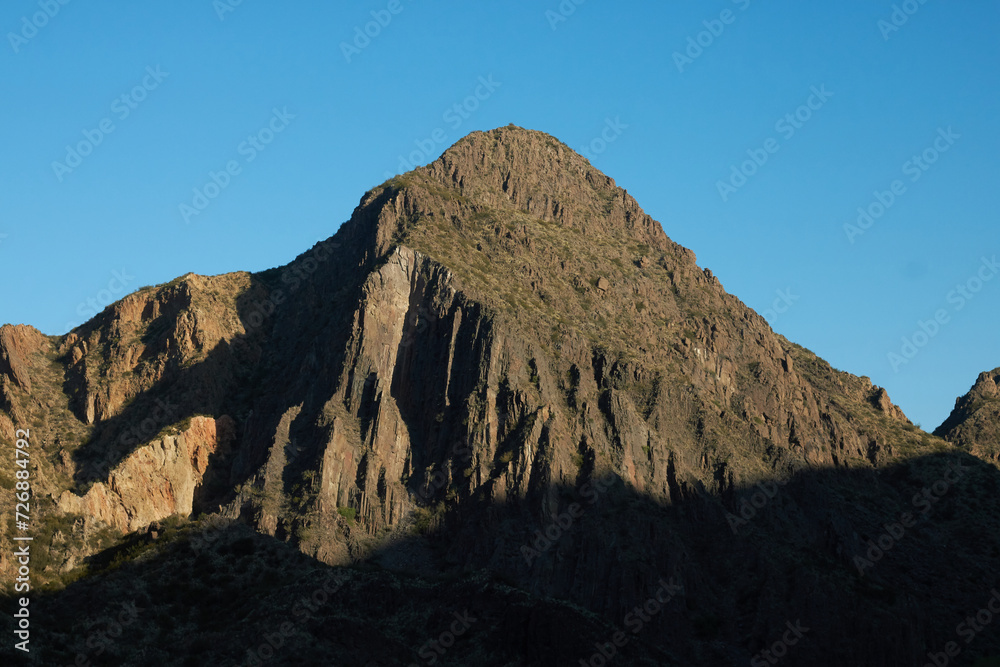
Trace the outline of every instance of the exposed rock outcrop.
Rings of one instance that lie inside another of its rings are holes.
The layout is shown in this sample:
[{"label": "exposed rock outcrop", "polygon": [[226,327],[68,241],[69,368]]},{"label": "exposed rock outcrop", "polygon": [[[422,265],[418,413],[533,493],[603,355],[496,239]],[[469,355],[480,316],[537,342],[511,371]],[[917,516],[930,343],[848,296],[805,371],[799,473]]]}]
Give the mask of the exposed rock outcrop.
[{"label": "exposed rock outcrop", "polygon": [[91,487],[83,497],[68,490],[62,493],[58,501],[59,511],[80,515],[109,525],[124,533],[141,529],[156,521],[178,514],[186,517],[192,513],[196,493],[203,482],[211,457],[225,454],[235,438],[234,420],[225,416],[218,418],[195,416],[184,430],[155,440],[135,450],[112,470],[108,479]]},{"label": "exposed rock outcrop", "polygon": [[942,437],[966,449],[974,455],[1000,463],[1000,368],[980,374],[976,382],[967,394],[956,399],[956,405],[948,419],[934,431],[935,435]]},{"label": "exposed rock outcrop", "polygon": [[46,348],[48,342],[45,336],[32,327],[24,325],[3,325],[0,329],[0,375],[13,382],[26,391],[31,391],[30,366],[30,356]]}]

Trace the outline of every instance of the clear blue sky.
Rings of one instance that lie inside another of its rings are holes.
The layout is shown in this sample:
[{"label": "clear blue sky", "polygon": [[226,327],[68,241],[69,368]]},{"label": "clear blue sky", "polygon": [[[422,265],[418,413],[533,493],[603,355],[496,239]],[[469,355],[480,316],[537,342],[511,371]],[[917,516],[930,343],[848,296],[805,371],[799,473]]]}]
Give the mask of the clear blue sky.
[{"label": "clear blue sky", "polygon": [[[115,3],[9,0],[0,6],[0,87],[0,254],[4,276],[0,321],[32,324],[51,335],[82,322],[88,299],[106,299],[192,271],[204,275],[277,266],[336,231],[366,190],[385,180],[422,141],[426,164],[467,132],[513,123],[550,133],[575,148],[587,147],[612,121],[621,124],[608,145],[592,144],[591,161],[626,189],[735,294],[762,313],[787,289],[791,306],[771,316],[775,330],[820,354],[840,369],[869,377],[928,430],[939,424],[981,371],[1000,365],[1000,276],[981,285],[971,299],[948,294],[981,271],[981,258],[1000,254],[997,214],[1000,98],[1000,4],[986,0],[908,2],[914,13],[892,26],[893,2],[877,0],[814,3],[753,0],[649,3],[598,0],[557,2],[472,3],[380,0],[346,3],[189,0]],[[898,196],[851,244],[844,227],[896,182]],[[888,358],[941,310],[946,319],[907,362],[894,368]],[[768,160],[724,199],[718,184],[754,155]],[[388,25],[367,27],[376,37],[347,55],[341,43],[352,42],[375,12]],[[235,173],[210,201],[194,194],[230,165]],[[476,93],[480,77],[495,82],[461,113],[450,110]],[[180,204],[205,206],[185,223]],[[909,162],[926,151],[933,164]],[[82,141],[84,156],[66,155]]]}]

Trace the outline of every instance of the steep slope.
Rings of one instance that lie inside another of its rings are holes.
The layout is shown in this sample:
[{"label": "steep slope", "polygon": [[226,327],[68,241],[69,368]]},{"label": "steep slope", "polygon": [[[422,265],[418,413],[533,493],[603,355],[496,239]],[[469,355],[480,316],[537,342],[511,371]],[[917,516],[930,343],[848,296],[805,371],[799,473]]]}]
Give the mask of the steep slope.
[{"label": "steep slope", "polygon": [[977,456],[1000,463],[1000,368],[980,374],[976,382],[967,394],[957,399],[955,407],[946,421],[934,431],[935,435],[947,439]]},{"label": "steep slope", "polygon": [[[665,578],[682,589],[636,640],[682,664],[744,664],[779,638],[787,621],[812,628],[795,652],[803,664],[914,664],[953,638],[955,624],[989,597],[1000,555],[997,469],[914,427],[870,380],[837,371],[810,352],[774,334],[761,317],[732,296],[615,183],[549,135],[509,127],[466,137],[433,163],[369,191],[335,236],[282,267],[256,275],[189,276],[128,296],[68,336],[51,340],[26,327],[0,328],[0,383],[9,427],[32,423],[39,457],[36,491],[57,558],[38,574],[44,580],[78,577],[80,560],[103,551],[116,537],[173,512],[238,520],[333,567],[363,562],[428,578],[486,572],[541,600],[555,597],[620,626]],[[976,649],[1000,652],[997,638],[981,635]],[[920,519],[899,535],[895,525],[907,511]],[[593,645],[582,645],[571,662],[591,656]],[[157,489],[144,504],[140,488]],[[490,592],[499,606],[507,593]]]},{"label": "steep slope", "polygon": [[[360,567],[332,569],[243,526],[214,522],[193,525],[173,520],[131,540],[95,566],[96,574],[55,596],[44,596],[32,602],[34,618],[45,620],[45,637],[34,640],[28,661],[44,665],[210,665],[377,666],[419,664],[505,666],[513,664],[557,665],[583,641],[587,647],[605,640],[616,632],[611,624],[571,604],[551,599],[540,599],[481,574],[458,578],[427,580]],[[620,662],[651,667],[673,662],[669,653],[634,643],[620,652]],[[0,652],[23,665],[26,656],[15,657],[8,641]]]}]

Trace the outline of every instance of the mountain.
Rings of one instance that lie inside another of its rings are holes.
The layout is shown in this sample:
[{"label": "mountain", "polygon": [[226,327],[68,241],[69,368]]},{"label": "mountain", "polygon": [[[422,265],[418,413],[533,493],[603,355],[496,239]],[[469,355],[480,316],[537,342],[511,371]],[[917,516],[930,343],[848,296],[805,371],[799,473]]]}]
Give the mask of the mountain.
[{"label": "mountain", "polygon": [[[464,137],[436,161],[368,191],[338,233],[278,269],[211,277],[190,275],[131,294],[65,336],[49,338],[26,326],[0,328],[0,429],[32,428],[36,577],[43,590],[36,608],[58,643],[38,638],[42,659],[69,663],[93,626],[69,613],[96,599],[133,601],[142,611],[133,634],[105,647],[121,664],[253,664],[246,652],[289,619],[292,634],[274,640],[266,664],[601,664],[609,654],[620,664],[759,665],[788,653],[788,665],[921,665],[956,638],[956,626],[991,600],[1000,556],[999,470],[990,460],[915,427],[870,379],[847,374],[773,332],[763,318],[734,297],[623,190],[557,139],[511,126]],[[291,604],[335,575],[338,595],[300,619]],[[983,628],[960,658],[1000,653],[1000,637]],[[16,561],[4,551],[0,567],[12,579]],[[0,486],[13,505],[12,474]]]},{"label": "mountain", "polygon": [[981,458],[1000,462],[1000,367],[981,374],[969,392],[956,400],[956,405],[949,417],[934,431],[935,435],[947,439]]}]

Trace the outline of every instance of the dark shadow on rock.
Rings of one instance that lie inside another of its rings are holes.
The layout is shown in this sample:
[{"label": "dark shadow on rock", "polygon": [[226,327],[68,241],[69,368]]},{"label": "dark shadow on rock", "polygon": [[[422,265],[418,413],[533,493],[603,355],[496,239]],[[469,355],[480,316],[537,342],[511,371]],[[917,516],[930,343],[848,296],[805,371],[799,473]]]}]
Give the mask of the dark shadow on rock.
[{"label": "dark shadow on rock", "polygon": [[[69,665],[93,631],[94,601],[135,603],[140,610],[136,627],[107,646],[106,660],[128,661],[142,655],[158,664],[245,664],[248,648],[271,664],[424,665],[430,641],[451,644],[438,664],[557,665],[600,664],[599,651],[615,652],[613,665],[745,665],[777,645],[788,665],[922,665],[951,641],[962,642],[962,655],[948,664],[970,665],[976,655],[1000,655],[1000,626],[984,625],[967,646],[955,627],[984,608],[998,586],[1000,471],[963,454],[937,454],[879,470],[802,469],[785,479],[738,487],[725,500],[680,481],[670,502],[651,500],[616,477],[581,479],[577,486],[536,490],[559,501],[551,516],[537,515],[538,496],[496,504],[487,493],[459,498],[428,533],[400,536],[354,568],[331,568],[237,522],[225,528],[164,521],[89,559],[94,574],[57,593],[37,595],[31,603],[39,627],[38,659]],[[428,558],[411,572],[398,567],[404,551],[422,550]],[[451,623],[467,613],[478,620],[450,639]],[[278,649],[260,651],[272,637]],[[313,612],[301,601],[314,599]],[[291,622],[284,639],[279,628]]]},{"label": "dark shadow on rock", "polygon": [[[306,414],[316,414],[325,391],[328,398],[344,361],[331,351],[343,348],[350,330],[350,316],[359,301],[361,285],[367,268],[348,265],[344,259],[357,249],[341,249],[338,238],[351,236],[345,232],[323,243],[328,254],[323,262],[312,260],[316,247],[287,266],[251,276],[251,286],[236,298],[237,314],[246,333],[221,342],[201,359],[184,367],[171,357],[162,378],[128,404],[116,416],[96,422],[91,438],[74,452],[76,493],[83,494],[92,483],[106,480],[110,470],[138,448],[198,414],[218,418],[226,414],[236,421],[236,437],[230,461],[223,467],[217,456],[209,463],[220,491],[243,481],[264,462],[285,406],[306,403]],[[170,334],[171,318],[177,318],[176,308],[159,315],[147,328],[143,340],[149,345]],[[82,379],[67,365],[64,388],[69,395],[78,394]],[[208,507],[219,500],[205,489],[199,491],[199,506]],[[80,330],[85,337],[104,322],[99,317]],[[311,460],[306,452],[301,469]]]},{"label": "dark shadow on rock", "polygon": [[[938,454],[878,470],[802,469],[786,480],[765,480],[755,486],[730,488],[722,498],[681,482],[670,503],[658,502],[634,491],[617,478],[581,478],[576,488],[555,488],[558,506],[549,517],[535,514],[552,489],[537,490],[537,496],[498,504],[491,501],[489,485],[467,498],[458,487],[439,489],[427,504],[431,507],[450,493],[459,497],[426,534],[388,545],[372,559],[385,565],[410,562],[416,572],[427,573],[430,559],[439,572],[462,576],[482,571],[536,595],[566,600],[596,613],[625,630],[636,625],[634,609],[649,600],[661,580],[683,586],[683,593],[642,626],[642,642],[684,658],[681,664],[744,665],[781,640],[791,624],[810,629],[788,652],[788,665],[921,665],[950,642],[965,643],[956,626],[986,607],[1000,583],[1000,471],[965,454]],[[972,664],[972,655],[1000,655],[1000,624],[982,629],[955,664]],[[583,646],[560,665],[588,658],[594,647]]]},{"label": "dark shadow on rock", "polygon": [[[347,665],[380,666],[422,664],[544,667],[561,664],[579,647],[608,641],[615,631],[611,625],[571,604],[530,595],[483,572],[459,577],[416,578],[364,564],[346,568],[331,568],[239,523],[223,528],[184,526],[164,529],[155,539],[146,534],[131,536],[123,545],[91,559],[97,573],[56,593],[36,594],[32,600],[34,639],[27,664],[83,664],[77,656],[93,664],[221,665]],[[636,643],[619,650],[619,665],[678,665],[668,653]],[[0,655],[13,660],[11,642],[3,643]],[[114,560],[121,552],[134,558],[125,562]],[[9,598],[1,606],[13,608]],[[123,618],[121,610],[135,610]]]}]

